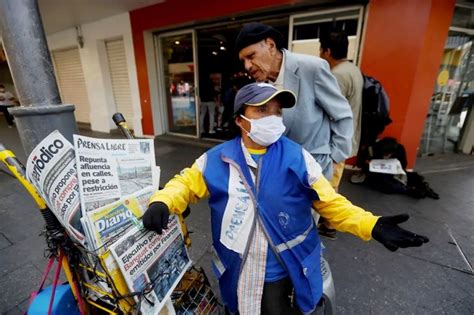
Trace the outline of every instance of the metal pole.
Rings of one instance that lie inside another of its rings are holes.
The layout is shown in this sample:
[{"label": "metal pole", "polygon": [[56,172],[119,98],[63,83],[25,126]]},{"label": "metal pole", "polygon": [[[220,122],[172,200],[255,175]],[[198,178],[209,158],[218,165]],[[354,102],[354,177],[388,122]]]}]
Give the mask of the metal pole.
[{"label": "metal pole", "polygon": [[37,1],[33,0],[0,0],[0,33],[15,86],[22,106],[8,109],[15,118],[21,140],[27,156],[41,140],[51,132],[57,129],[72,143],[72,134],[77,132],[77,127],[74,116],[74,105],[62,105],[49,52]]}]

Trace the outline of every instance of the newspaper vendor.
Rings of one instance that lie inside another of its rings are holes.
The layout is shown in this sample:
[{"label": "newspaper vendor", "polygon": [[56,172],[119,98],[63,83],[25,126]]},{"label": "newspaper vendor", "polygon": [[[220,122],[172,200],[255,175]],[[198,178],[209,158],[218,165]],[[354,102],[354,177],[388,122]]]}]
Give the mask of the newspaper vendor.
[{"label": "newspaper vendor", "polygon": [[320,267],[321,244],[311,211],[312,207],[337,230],[354,234],[364,240],[375,239],[394,252],[400,247],[420,246],[429,239],[403,229],[397,226],[408,219],[408,215],[378,217],[352,204],[344,197],[336,193],[321,172],[321,168],[308,152],[299,145],[282,135],[285,129],[282,120],[282,108],[295,106],[296,96],[289,90],[276,90],[273,86],[263,83],[253,83],[243,87],[236,95],[234,108],[235,122],[240,129],[240,136],[214,147],[197,159],[191,168],[186,168],[152,196],[149,207],[143,218],[144,226],[159,233],[166,227],[169,213],[181,213],[189,204],[209,195],[214,253],[213,269],[217,275],[223,300],[229,310],[243,314],[287,314],[310,313],[315,309],[322,295],[322,277]]}]

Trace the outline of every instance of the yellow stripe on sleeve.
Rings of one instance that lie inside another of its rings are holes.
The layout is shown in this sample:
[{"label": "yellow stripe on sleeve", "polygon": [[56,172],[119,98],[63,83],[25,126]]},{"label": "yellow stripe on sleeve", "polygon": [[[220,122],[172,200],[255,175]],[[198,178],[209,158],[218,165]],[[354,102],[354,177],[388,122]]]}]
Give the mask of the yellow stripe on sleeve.
[{"label": "yellow stripe on sleeve", "polygon": [[331,227],[342,232],[348,232],[357,236],[366,241],[371,240],[371,233],[374,226],[379,217],[372,214],[372,213],[354,205],[343,196],[335,192],[329,182],[324,176],[321,176],[312,186],[319,196],[319,200],[314,202],[313,206],[320,215],[327,219]]}]

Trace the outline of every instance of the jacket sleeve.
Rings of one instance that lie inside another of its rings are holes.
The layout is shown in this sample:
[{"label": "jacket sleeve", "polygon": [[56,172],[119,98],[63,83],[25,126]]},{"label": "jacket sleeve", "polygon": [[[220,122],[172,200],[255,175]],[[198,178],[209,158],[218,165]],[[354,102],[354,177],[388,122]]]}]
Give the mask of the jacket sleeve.
[{"label": "jacket sleeve", "polygon": [[160,201],[166,204],[170,210],[171,213],[179,214],[183,212],[190,202],[195,203],[200,199],[208,196],[208,190],[203,177],[202,169],[196,161],[191,168],[186,168],[183,170],[166,184],[164,188],[155,192],[150,199],[150,203]]},{"label": "jacket sleeve", "polygon": [[373,228],[379,217],[372,214],[372,213],[354,205],[343,196],[335,192],[328,181],[324,176],[321,176],[311,185],[318,195],[320,199],[313,203],[313,206],[320,215],[327,219],[331,227],[342,232],[348,232],[357,236],[362,239],[367,241],[371,239],[371,233]]},{"label": "jacket sleeve", "polygon": [[318,67],[316,67],[314,82],[315,82],[315,100],[318,105],[322,107],[330,119],[331,139],[330,141],[331,155],[332,160],[338,163],[346,159],[351,155],[352,147],[353,125],[351,108],[346,98],[342,95],[335,77],[330,70],[327,62],[321,59]]}]

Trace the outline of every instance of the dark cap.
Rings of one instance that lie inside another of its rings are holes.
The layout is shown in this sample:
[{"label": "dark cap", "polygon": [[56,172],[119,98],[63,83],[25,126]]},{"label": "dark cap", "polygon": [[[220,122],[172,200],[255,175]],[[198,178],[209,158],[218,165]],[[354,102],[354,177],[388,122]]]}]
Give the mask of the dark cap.
[{"label": "dark cap", "polygon": [[296,97],[294,93],[289,90],[277,90],[273,85],[266,83],[259,83],[255,82],[244,86],[237,92],[234,103],[234,115],[238,112],[243,105],[256,106],[260,106],[265,104],[274,98],[278,98],[280,105],[284,108],[288,108],[293,107],[296,103]]},{"label": "dark cap", "polygon": [[272,27],[261,23],[253,22],[244,25],[242,29],[239,33],[236,40],[235,50],[238,53],[244,48],[248,46],[259,42],[267,38],[272,38],[275,42],[278,49],[282,48],[283,37],[281,33]]}]

